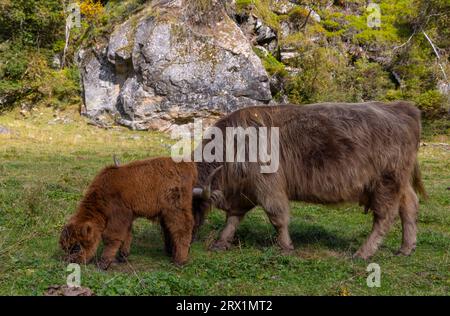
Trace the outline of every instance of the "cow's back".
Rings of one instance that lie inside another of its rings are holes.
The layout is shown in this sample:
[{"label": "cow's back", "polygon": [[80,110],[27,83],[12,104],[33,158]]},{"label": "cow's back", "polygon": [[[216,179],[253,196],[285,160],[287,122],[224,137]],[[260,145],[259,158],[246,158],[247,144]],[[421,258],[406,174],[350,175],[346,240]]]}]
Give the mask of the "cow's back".
[{"label": "cow's back", "polygon": [[[408,181],[416,158],[420,132],[420,112],[413,106],[404,102],[386,104],[379,102],[356,104],[330,103],[301,106],[253,107],[240,110],[219,121],[216,126],[223,128],[233,126],[270,126],[279,128],[280,140],[280,168],[275,174],[269,175],[260,173],[248,163],[234,163],[233,168],[227,168],[229,182],[224,184],[225,190],[231,187],[233,191],[241,191],[251,197],[257,195],[262,186],[276,190],[285,190],[291,199],[323,203],[333,203],[347,201],[357,201],[365,191],[370,190],[385,177],[391,177],[399,181]],[[243,188],[234,187],[241,182]],[[245,177],[247,181],[236,181]]]}]

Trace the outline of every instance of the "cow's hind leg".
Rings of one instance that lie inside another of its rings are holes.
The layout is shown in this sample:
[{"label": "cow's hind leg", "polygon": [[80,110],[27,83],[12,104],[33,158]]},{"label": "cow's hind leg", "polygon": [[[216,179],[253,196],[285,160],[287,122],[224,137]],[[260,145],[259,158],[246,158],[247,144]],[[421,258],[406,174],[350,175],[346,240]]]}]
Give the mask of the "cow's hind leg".
[{"label": "cow's hind leg", "polygon": [[384,237],[390,229],[399,211],[399,193],[393,184],[392,186],[380,187],[374,194],[371,205],[374,215],[373,224],[371,233],[365,242],[354,255],[354,257],[365,259],[367,259],[374,255],[382,241]]},{"label": "cow's hind leg", "polygon": [[402,224],[402,229],[403,233],[402,240],[402,244],[397,254],[409,256],[416,246],[417,224],[417,218],[419,205],[417,196],[412,187],[408,186],[400,201],[400,206],[399,211]]},{"label": "cow's hind leg", "polygon": [[219,239],[213,243],[209,249],[218,251],[223,250],[227,250],[231,248],[231,244],[234,238],[235,233],[238,225],[243,218],[246,213],[237,215],[231,212],[227,213],[227,217],[226,224],[225,228],[221,231]]},{"label": "cow's hind leg", "polygon": [[280,248],[285,251],[290,251],[294,249],[292,241],[290,237],[288,227],[290,219],[290,214],[289,201],[287,196],[270,196],[266,195],[263,199],[261,204],[269,218],[270,221],[277,231],[278,234],[277,239],[277,243]]}]

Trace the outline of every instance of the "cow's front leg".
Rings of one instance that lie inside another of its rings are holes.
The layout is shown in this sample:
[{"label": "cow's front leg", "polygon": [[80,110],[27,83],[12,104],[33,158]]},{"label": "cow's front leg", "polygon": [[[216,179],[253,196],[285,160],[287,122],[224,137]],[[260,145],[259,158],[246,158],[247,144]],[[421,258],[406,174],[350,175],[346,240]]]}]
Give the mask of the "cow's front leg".
[{"label": "cow's front leg", "polygon": [[227,214],[227,219],[225,228],[221,231],[219,239],[213,243],[210,247],[211,250],[221,251],[222,250],[227,250],[231,248],[231,242],[233,241],[234,237],[237,227],[244,216],[245,215],[233,215]]}]

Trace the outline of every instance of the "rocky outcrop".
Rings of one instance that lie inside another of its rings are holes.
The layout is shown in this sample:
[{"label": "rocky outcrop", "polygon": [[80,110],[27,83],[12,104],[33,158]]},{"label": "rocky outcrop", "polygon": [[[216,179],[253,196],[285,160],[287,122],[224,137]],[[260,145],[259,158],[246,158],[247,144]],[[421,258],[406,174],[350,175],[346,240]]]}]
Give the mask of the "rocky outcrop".
[{"label": "rocky outcrop", "polygon": [[84,114],[99,121],[110,119],[135,129],[155,129],[166,130],[189,121],[194,117],[209,117],[232,111],[242,107],[270,103],[271,97],[268,77],[259,59],[253,51],[251,45],[237,25],[227,15],[219,1],[213,1],[212,15],[207,22],[198,23],[183,0],[171,1],[156,1],[153,6],[149,6],[115,28],[108,41],[91,48],[78,51],[78,56],[84,93]]}]

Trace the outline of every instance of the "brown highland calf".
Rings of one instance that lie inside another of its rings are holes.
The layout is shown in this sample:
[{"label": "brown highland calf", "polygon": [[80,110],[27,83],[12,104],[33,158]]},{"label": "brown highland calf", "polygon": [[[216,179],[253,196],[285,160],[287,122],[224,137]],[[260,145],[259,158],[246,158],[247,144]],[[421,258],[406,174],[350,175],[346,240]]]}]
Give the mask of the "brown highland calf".
[{"label": "brown highland calf", "polygon": [[60,245],[65,252],[70,262],[87,263],[93,259],[101,239],[104,244],[104,251],[98,264],[101,269],[107,269],[114,260],[118,251],[118,261],[123,262],[129,256],[132,237],[132,222],[139,217],[144,217],[154,221],[158,220],[161,225],[164,236],[166,251],[173,256],[173,261],[180,266],[187,261],[194,227],[194,216],[192,212],[193,194],[194,185],[197,180],[197,172],[195,164],[186,162],[176,163],[170,158],[155,158],[147,160],[133,162],[122,166],[113,166],[107,167],[98,174],[90,185],[77,211],[63,229],[60,238]]},{"label": "brown highland calf", "polygon": [[[410,103],[396,102],[389,104],[378,102],[369,102],[358,104],[326,104],[249,107],[234,112],[218,121],[214,126],[220,128],[224,136],[227,127],[279,127],[279,169],[274,173],[261,174],[259,162],[197,163],[200,184],[204,183],[207,176],[214,168],[223,164],[222,177],[212,183],[212,200],[216,206],[226,211],[227,221],[218,241],[213,244],[212,249],[229,249],[237,226],[248,211],[259,205],[263,207],[271,222],[278,232],[278,245],[285,250],[293,250],[293,245],[288,230],[290,200],[329,204],[344,202],[358,202],[374,214],[372,233],[354,256],[366,259],[373,255],[399,213],[403,230],[403,240],[398,254],[409,255],[416,246],[416,222],[419,204],[415,191],[425,195],[417,162],[417,155],[421,130],[420,111]],[[204,206],[196,208],[200,215],[204,213]],[[203,147],[210,141],[204,140]]]}]

